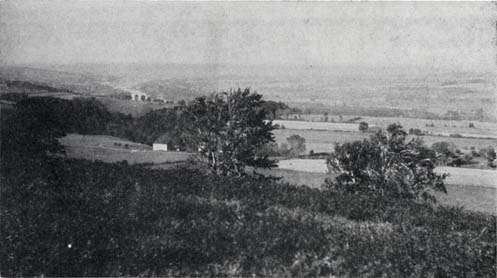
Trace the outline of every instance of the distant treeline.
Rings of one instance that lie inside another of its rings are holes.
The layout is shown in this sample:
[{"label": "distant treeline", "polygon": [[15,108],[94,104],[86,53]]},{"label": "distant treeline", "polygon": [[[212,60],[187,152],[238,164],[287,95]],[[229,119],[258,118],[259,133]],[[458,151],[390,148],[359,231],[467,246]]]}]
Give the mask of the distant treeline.
[{"label": "distant treeline", "polygon": [[480,108],[476,110],[468,112],[449,110],[445,113],[441,114],[435,113],[422,109],[409,109],[409,110],[397,108],[377,107],[340,106],[327,107],[321,106],[323,107],[308,107],[301,110],[300,112],[284,114],[282,118],[286,118],[291,114],[318,114],[350,116],[355,116],[388,117],[418,118],[422,119],[439,120],[463,120],[486,121],[496,121],[497,119]]}]

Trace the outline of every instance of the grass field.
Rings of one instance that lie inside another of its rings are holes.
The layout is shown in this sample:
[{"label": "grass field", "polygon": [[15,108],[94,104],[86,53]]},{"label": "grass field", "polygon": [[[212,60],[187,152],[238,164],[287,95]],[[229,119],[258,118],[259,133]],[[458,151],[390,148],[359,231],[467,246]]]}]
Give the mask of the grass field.
[{"label": "grass field", "polygon": [[[344,131],[322,130],[288,129],[288,127],[285,129],[279,129],[274,131],[275,139],[278,144],[285,142],[287,138],[294,134],[300,135],[306,139],[306,152],[312,150],[315,152],[329,152],[333,150],[334,143],[339,143],[341,144],[358,140],[362,140],[369,137],[372,133],[364,133],[357,131]],[[469,138],[462,138],[443,136],[421,136],[425,144],[429,146],[434,143],[444,141],[454,143],[460,150],[468,149],[472,147],[479,149],[491,146],[497,149],[497,139]],[[415,137],[409,135],[409,139]]]},{"label": "grass field", "polygon": [[126,161],[131,164],[163,164],[183,162],[189,158],[190,154],[181,152],[146,151],[130,150],[111,148],[93,147],[69,146],[65,148],[67,157],[94,160],[99,160],[105,162],[115,162]]},{"label": "grass field", "polygon": [[320,122],[301,121],[283,120],[274,120],[273,123],[274,124],[286,126],[284,127],[288,129],[307,130],[320,130],[341,131],[357,131],[360,124],[354,123],[342,123]]},{"label": "grass field", "polygon": [[[447,184],[464,184],[468,186],[479,186],[497,188],[497,171],[495,170],[448,167],[438,167],[434,170],[439,173],[448,173],[449,177],[445,180]],[[279,161],[278,165],[279,169],[283,169],[297,171],[313,173],[327,173],[327,168],[323,159],[289,159]]]},{"label": "grass field", "polygon": [[[157,164],[168,164],[181,162],[187,160],[191,154],[180,152],[175,152],[153,151],[150,146],[129,141],[116,137],[100,135],[88,135],[71,134],[61,139],[61,143],[65,146],[66,156],[73,158],[78,158],[92,160],[100,160],[106,162],[115,162],[126,161],[131,164],[140,164],[144,163]],[[116,147],[113,143],[120,143],[121,147]],[[123,148],[126,143],[129,148]]]},{"label": "grass field", "polygon": [[[472,186],[457,184],[457,179],[453,179],[452,183],[447,183],[446,187],[447,187],[448,194],[440,193],[435,194],[437,199],[440,204],[463,207],[468,210],[497,214],[497,188],[478,186]],[[262,174],[280,177],[285,181],[291,184],[302,185],[306,185],[313,188],[320,188],[326,178],[334,178],[334,176],[326,174],[322,172],[305,172],[275,168],[275,169],[260,171]]]},{"label": "grass field", "polygon": [[[341,120],[346,121],[360,117],[360,120],[356,120],[355,123],[323,122],[323,114],[312,114],[310,115],[301,115],[303,121],[287,120],[274,120],[275,124],[283,125],[289,129],[312,129],[329,130],[352,131],[357,131],[358,127],[358,123],[362,121],[366,122],[371,126],[376,126],[385,129],[389,124],[398,123],[407,129],[412,128],[417,128],[427,132],[431,132],[435,134],[461,134],[470,137],[472,136],[497,138],[497,123],[493,122],[484,122],[464,120],[457,121],[453,120],[434,120],[413,118],[391,117],[348,116],[343,116]],[[339,121],[338,116],[328,115],[328,118],[332,118],[336,121]],[[470,123],[475,127],[469,127]]]},{"label": "grass field", "polygon": [[64,146],[83,147],[97,147],[116,148],[115,143],[121,144],[122,147],[127,144],[129,149],[142,150],[150,150],[153,148],[150,146],[130,141],[126,139],[111,136],[103,135],[89,135],[73,134],[69,134],[59,140]]}]

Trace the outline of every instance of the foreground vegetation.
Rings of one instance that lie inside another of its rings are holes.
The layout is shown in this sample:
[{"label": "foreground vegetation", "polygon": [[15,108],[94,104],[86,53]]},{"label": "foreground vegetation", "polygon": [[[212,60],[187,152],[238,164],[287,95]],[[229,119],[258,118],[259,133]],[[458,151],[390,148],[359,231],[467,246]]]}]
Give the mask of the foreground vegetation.
[{"label": "foreground vegetation", "polygon": [[496,277],[495,217],[443,206],[435,208],[427,204],[388,200],[361,195],[350,195],[293,186],[269,179],[257,178],[214,177],[193,169],[151,170],[141,166],[49,158],[43,160],[23,158],[2,164],[1,216],[2,220],[1,274],[5,276],[22,275],[70,276],[173,275],[211,276],[286,275],[304,276],[311,275],[417,277],[433,276],[438,277]]}]

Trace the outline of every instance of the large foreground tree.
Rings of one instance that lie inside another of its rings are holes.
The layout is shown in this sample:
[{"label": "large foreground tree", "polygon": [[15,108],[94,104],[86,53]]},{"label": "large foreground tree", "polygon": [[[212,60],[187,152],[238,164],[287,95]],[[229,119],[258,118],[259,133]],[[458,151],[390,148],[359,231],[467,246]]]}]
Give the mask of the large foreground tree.
[{"label": "large foreground tree", "polygon": [[196,99],[185,108],[185,115],[189,119],[183,128],[185,142],[198,151],[201,160],[207,163],[216,174],[237,176],[245,174],[247,166],[262,168],[274,167],[275,163],[266,156],[260,157],[256,155],[256,151],[263,145],[275,140],[272,132],[275,128],[271,121],[265,120],[267,112],[263,107],[262,95],[255,93],[251,93],[249,89],[239,90],[229,92],[215,93],[207,97],[203,96]]}]

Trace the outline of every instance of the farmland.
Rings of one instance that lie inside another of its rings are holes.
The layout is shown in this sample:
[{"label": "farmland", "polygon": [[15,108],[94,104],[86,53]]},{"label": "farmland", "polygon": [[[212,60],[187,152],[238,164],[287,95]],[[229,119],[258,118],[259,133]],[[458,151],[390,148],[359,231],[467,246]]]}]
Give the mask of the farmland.
[{"label": "farmland", "polygon": [[[407,128],[416,128],[428,134],[448,136],[451,134],[459,134],[465,137],[493,138],[497,139],[497,123],[493,122],[486,122],[462,120],[457,121],[453,120],[422,119],[418,118],[388,117],[352,116],[344,116],[338,117],[334,115],[312,114],[303,114],[297,116],[302,120],[275,120],[273,123],[284,126],[288,129],[304,129],[338,131],[358,131],[358,123],[363,121],[368,123],[370,127],[379,127],[385,129],[390,123],[398,123]],[[328,121],[324,121],[325,117],[328,117]],[[332,118],[334,122],[330,122]],[[340,118],[341,122],[338,122]]]},{"label": "farmland", "polygon": [[[370,127],[376,127],[384,129],[391,123],[399,123],[407,129],[412,128],[417,128],[426,133],[420,137],[427,146],[431,146],[433,143],[445,141],[446,142],[454,143],[457,148],[467,153],[470,149],[474,149],[478,150],[489,147],[497,148],[497,123],[485,122],[431,120],[404,118],[358,117],[343,117],[342,121],[348,121],[355,118],[358,121],[365,121],[369,123]],[[275,120],[274,123],[282,127],[274,132],[276,141],[279,144],[286,142],[286,138],[296,134],[306,139],[306,151],[323,152],[330,152],[333,150],[335,143],[343,144],[343,143],[366,139],[372,134],[358,131],[358,124],[354,122],[317,122],[302,120],[298,121],[294,120]],[[304,119],[312,119],[312,115],[308,115]],[[414,138],[414,135],[409,135],[408,140]],[[469,127],[471,122],[473,127]],[[454,134],[458,136],[450,136]]]},{"label": "farmland", "polygon": [[[437,167],[435,172],[442,173],[448,173],[449,175],[446,181],[447,184],[465,184],[468,186],[482,186],[486,187],[497,188],[497,171],[484,169],[473,169],[450,167]],[[327,173],[327,168],[324,159],[288,159],[279,161],[278,168],[281,169],[314,173]]]},{"label": "farmland", "polygon": [[[436,197],[440,204],[456,206],[461,206],[469,210],[497,214],[497,185],[495,181],[497,180],[497,172],[489,170],[469,169],[465,169],[449,167],[440,167],[437,172],[450,174],[446,181],[448,194],[440,193],[436,193]],[[284,160],[279,162],[279,168],[261,171],[265,175],[271,175],[284,178],[283,180],[292,184],[306,185],[315,188],[320,188],[326,178],[334,178],[334,174],[326,174],[326,167],[323,160]]]},{"label": "farmland", "polygon": [[[342,144],[348,142],[369,138],[372,133],[365,133],[357,131],[315,130],[291,129],[287,128],[274,131],[276,142],[280,143],[286,142],[286,138],[294,134],[300,135],[306,139],[306,149],[316,152],[329,152],[333,150],[334,143],[338,143]],[[453,143],[460,149],[468,149],[472,147],[479,149],[491,146],[497,147],[497,139],[475,138],[461,138],[445,136],[421,136],[425,144],[429,146],[434,143],[444,141]],[[409,136],[409,138],[413,138],[415,136]]]},{"label": "farmland", "polygon": [[77,158],[91,160],[99,160],[105,162],[117,162],[126,161],[131,164],[163,164],[166,168],[170,165],[185,161],[189,158],[190,154],[181,152],[174,152],[152,151],[150,146],[132,142],[119,138],[109,136],[91,135],[85,135],[71,134],[59,140],[65,147],[66,156],[72,158]]}]

